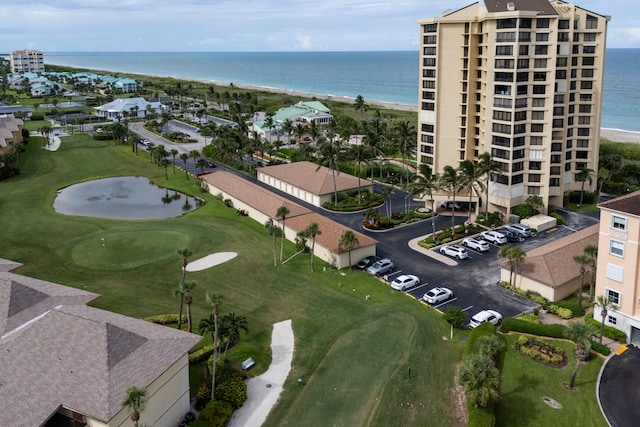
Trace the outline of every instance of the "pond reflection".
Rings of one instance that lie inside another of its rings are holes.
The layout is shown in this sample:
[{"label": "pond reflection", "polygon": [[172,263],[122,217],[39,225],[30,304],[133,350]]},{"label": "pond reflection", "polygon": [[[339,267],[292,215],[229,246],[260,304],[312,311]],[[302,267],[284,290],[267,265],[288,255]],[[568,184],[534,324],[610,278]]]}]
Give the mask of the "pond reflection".
[{"label": "pond reflection", "polygon": [[84,182],[67,187],[59,191],[53,206],[56,212],[68,215],[86,216],[117,219],[162,219],[176,217],[194,210],[202,205],[202,200],[187,196],[177,191],[159,187],[154,184],[146,177],[113,177]]}]

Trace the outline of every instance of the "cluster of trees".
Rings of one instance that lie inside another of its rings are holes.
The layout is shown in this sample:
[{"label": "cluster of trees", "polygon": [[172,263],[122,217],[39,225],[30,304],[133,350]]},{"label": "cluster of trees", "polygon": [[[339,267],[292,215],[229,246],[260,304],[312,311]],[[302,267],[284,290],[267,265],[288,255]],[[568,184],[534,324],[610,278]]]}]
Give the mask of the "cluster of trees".
[{"label": "cluster of trees", "polygon": [[635,191],[640,189],[640,146],[635,143],[620,143],[607,141],[600,144],[599,159],[599,170],[597,171],[598,185],[599,192],[603,192],[614,195],[620,195]]}]

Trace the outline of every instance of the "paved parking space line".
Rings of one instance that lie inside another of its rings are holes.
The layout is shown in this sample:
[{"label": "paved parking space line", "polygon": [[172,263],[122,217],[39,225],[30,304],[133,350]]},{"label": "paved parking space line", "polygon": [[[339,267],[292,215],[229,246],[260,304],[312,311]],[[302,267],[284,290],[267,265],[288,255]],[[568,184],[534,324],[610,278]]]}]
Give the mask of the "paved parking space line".
[{"label": "paved parking space line", "polygon": [[[457,300],[458,299],[457,297],[452,299],[451,299],[443,302],[435,306],[432,307],[435,309],[436,309]],[[470,306],[469,308],[471,308]]]},{"label": "paved parking space line", "polygon": [[393,276],[402,272],[401,268],[400,270],[394,271],[390,273],[383,275],[383,278],[388,281],[388,278],[391,276]]},{"label": "paved parking space line", "polygon": [[408,290],[413,291],[429,285],[427,282],[425,282],[413,288],[412,288]]},{"label": "paved parking space line", "polygon": [[461,310],[463,311],[463,312],[468,310],[474,307],[473,305],[471,306],[469,306]]}]

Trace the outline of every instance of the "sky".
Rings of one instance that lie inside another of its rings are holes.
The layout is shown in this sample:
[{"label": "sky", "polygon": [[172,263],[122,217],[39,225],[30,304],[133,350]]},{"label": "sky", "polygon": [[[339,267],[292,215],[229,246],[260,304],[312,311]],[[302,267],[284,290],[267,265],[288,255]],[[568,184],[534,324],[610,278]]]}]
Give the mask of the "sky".
[{"label": "sky", "polygon": [[[19,49],[35,49],[45,52],[101,51],[170,52],[343,51],[417,50],[419,45],[418,19],[439,16],[447,9],[455,10],[475,2],[471,0],[397,0],[393,1],[363,0],[102,0],[1,0],[0,15],[0,54]],[[581,0],[577,5],[591,11],[612,17],[608,29],[607,48],[640,48],[640,8],[637,0]]]}]

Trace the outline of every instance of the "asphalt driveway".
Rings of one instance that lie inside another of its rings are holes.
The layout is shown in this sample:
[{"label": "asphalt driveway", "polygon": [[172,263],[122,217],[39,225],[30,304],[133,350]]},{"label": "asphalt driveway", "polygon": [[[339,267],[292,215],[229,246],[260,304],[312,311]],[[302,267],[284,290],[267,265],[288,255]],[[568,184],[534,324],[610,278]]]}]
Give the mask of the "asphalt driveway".
[{"label": "asphalt driveway", "polygon": [[640,419],[640,388],[638,384],[638,372],[640,372],[640,349],[630,345],[627,350],[618,355],[614,354],[607,360],[601,374],[598,392],[600,403],[605,416],[612,427],[625,427],[637,425]]}]

